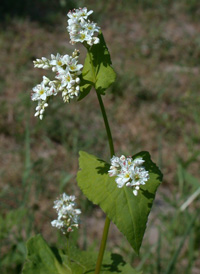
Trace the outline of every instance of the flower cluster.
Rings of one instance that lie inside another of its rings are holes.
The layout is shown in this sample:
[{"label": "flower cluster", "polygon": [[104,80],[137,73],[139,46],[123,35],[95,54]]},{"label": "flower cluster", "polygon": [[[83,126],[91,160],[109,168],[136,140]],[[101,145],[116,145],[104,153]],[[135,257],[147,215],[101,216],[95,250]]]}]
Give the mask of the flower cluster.
[{"label": "flower cluster", "polygon": [[127,159],[123,154],[120,158],[115,156],[112,157],[111,162],[110,170],[108,172],[111,177],[113,176],[117,176],[115,180],[117,184],[118,188],[122,188],[125,184],[128,187],[132,187],[133,189],[133,193],[136,197],[137,196],[140,185],[144,185],[149,178],[149,174],[142,165],[145,161],[141,158],[136,158],[134,161],[131,157],[127,157]]},{"label": "flower cluster", "polygon": [[88,20],[88,16],[94,12],[92,10],[87,12],[87,8],[78,8],[80,9],[75,9],[71,11],[67,14],[68,18],[68,25],[67,29],[69,33],[72,45],[78,42],[84,43],[82,42],[85,42],[91,46],[100,42],[98,37],[93,37],[95,32],[99,33],[100,28],[95,23]]},{"label": "flower cluster", "polygon": [[81,210],[79,209],[75,209],[74,206],[76,205],[74,201],[76,200],[75,196],[68,196],[67,194],[63,193],[58,200],[54,201],[54,207],[52,208],[56,209],[56,210],[58,214],[58,219],[51,222],[52,226],[58,228],[59,230],[60,228],[64,235],[65,234],[72,232],[74,227],[78,228],[79,224],[79,216],[77,215],[81,214]]},{"label": "flower cluster", "polygon": [[71,56],[67,55],[67,54],[62,56],[58,53],[56,56],[52,54],[50,59],[43,57],[34,61],[34,67],[46,69],[52,69],[52,71],[56,73],[55,80],[51,81],[51,80],[44,76],[43,77],[43,81],[39,84],[33,88],[33,91],[31,97],[32,101],[38,101],[38,106],[36,107],[36,111],[35,116],[39,116],[42,120],[45,109],[48,105],[48,101],[50,97],[57,95],[61,91],[64,102],[68,102],[75,97],[79,95],[79,91],[80,89],[79,85],[80,81],[79,75],[81,74],[81,70],[83,66],[82,64],[78,64],[79,51],[75,50]]}]

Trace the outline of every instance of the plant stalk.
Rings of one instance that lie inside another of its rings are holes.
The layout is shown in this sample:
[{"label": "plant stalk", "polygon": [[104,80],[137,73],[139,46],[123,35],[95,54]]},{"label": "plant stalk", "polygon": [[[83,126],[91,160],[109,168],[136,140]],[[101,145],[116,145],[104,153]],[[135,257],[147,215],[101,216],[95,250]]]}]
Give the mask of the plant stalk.
[{"label": "plant stalk", "polygon": [[107,239],[110,223],[110,220],[106,215],[106,219],[105,221],[103,233],[101,241],[101,243],[98,256],[95,270],[95,274],[99,274],[101,269],[101,265],[103,260],[104,253],[106,245]]},{"label": "plant stalk", "polygon": [[[102,262],[106,244],[107,240],[110,223],[110,219],[106,216],[102,238],[97,261],[96,265],[95,274],[99,274],[100,272]],[[110,149],[110,153],[111,159],[114,154],[114,148],[112,136],[109,124],[106,113],[104,105],[100,94],[96,91],[96,92],[101,110],[105,126]]]},{"label": "plant stalk", "polygon": [[[99,274],[100,272],[104,254],[105,249],[107,240],[110,223],[110,219],[106,216],[102,238],[98,256],[95,270],[95,274]],[[100,95],[96,89],[97,99],[98,97],[98,99],[102,114],[106,130],[107,134],[108,141],[110,150],[110,153],[111,159],[114,154],[114,148],[112,136],[109,124],[106,113],[105,108],[101,97],[101,93]],[[91,65],[92,69],[93,77],[96,81],[96,75],[92,60],[92,57],[89,49],[87,45],[84,46],[87,48],[87,49],[90,60]]]},{"label": "plant stalk", "polygon": [[66,235],[67,243],[67,255],[70,269],[71,269],[71,265],[70,254],[69,245],[70,247],[69,239],[69,235],[70,234]]},{"label": "plant stalk", "polygon": [[[106,245],[108,234],[109,229],[110,225],[110,220],[106,215],[106,218],[103,231],[103,235],[101,241],[101,243],[98,256],[96,265],[95,274],[99,274],[101,269],[101,265],[103,260],[103,257]],[[114,148],[112,136],[105,109],[102,99],[100,94],[96,91],[97,96],[101,110],[105,126],[107,134],[109,146],[110,148],[110,158],[111,156],[111,159],[115,152],[114,153]]]},{"label": "plant stalk", "polygon": [[110,150],[110,158],[111,156],[111,159],[114,154],[114,148],[112,136],[109,124],[106,113],[104,105],[100,94],[96,91],[98,99],[102,114],[104,121],[105,126],[107,134],[108,141]]}]

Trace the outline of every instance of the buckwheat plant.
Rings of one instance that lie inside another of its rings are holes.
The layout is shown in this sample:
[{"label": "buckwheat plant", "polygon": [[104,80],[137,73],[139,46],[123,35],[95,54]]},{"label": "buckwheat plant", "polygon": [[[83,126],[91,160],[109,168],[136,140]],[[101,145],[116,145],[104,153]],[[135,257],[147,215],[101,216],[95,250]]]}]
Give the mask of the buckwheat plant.
[{"label": "buckwheat plant", "polygon": [[54,201],[54,206],[53,208],[57,211],[58,215],[58,219],[55,220],[51,222],[51,225],[61,230],[64,235],[65,233],[68,237],[70,232],[73,232],[73,227],[74,227],[78,228],[79,224],[79,219],[78,215],[81,214],[81,210],[79,209],[75,209],[74,206],[76,205],[74,201],[75,201],[76,198],[73,195],[69,196],[65,193],[63,193],[58,200]]},{"label": "buckwheat plant", "polygon": [[[23,274],[38,273],[44,274],[71,273],[79,274],[84,273],[141,273],[134,269],[121,258],[121,264],[118,258],[105,250],[111,220],[126,238],[135,252],[139,254],[149,215],[157,189],[162,179],[162,174],[156,165],[152,161],[149,152],[143,151],[128,157],[115,153],[112,135],[102,98],[106,91],[115,80],[115,73],[112,67],[110,55],[99,26],[89,18],[93,12],[84,7],[67,12],[67,27],[71,44],[81,43],[88,51],[83,65],[79,63],[79,51],[75,49],[71,54],[51,54],[50,58],[43,57],[34,61],[34,67],[55,72],[54,80],[44,76],[41,83],[36,85],[32,90],[31,99],[37,102],[35,115],[41,119],[49,113],[47,109],[51,98],[61,95],[65,104],[74,99],[80,101],[86,98],[91,91],[96,93],[106,130],[110,154],[110,159],[109,163],[83,151],[79,151],[79,170],[77,174],[77,182],[84,195],[93,203],[99,205],[106,215],[105,224],[102,233],[102,237],[98,254],[90,250],[82,251],[69,244],[67,250],[58,250],[53,252],[40,234],[30,239],[27,244],[28,255],[23,270]],[[64,192],[54,203],[54,208],[58,215],[57,219],[51,222],[52,226],[58,228],[69,239],[71,233],[79,227],[79,217],[81,210],[76,208],[74,195],[67,196]]]}]

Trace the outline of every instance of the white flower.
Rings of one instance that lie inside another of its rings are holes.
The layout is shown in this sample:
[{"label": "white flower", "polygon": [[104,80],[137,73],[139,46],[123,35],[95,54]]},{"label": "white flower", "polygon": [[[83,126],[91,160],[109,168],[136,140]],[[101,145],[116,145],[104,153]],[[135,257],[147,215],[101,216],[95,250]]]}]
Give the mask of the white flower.
[{"label": "white flower", "polygon": [[38,106],[36,107],[36,111],[35,116],[37,116],[42,120],[45,109],[48,105],[48,101],[50,96],[56,96],[59,92],[62,93],[63,101],[68,103],[72,99],[78,96],[80,92],[80,86],[79,88],[80,80],[79,75],[81,74],[81,70],[84,66],[82,64],[78,64],[79,51],[75,49],[71,56],[67,55],[62,56],[58,52],[56,56],[51,53],[51,60],[44,57],[33,62],[35,67],[47,68],[47,63],[50,70],[51,68],[53,72],[56,72],[55,78],[56,79],[52,81],[45,76],[43,76],[43,81],[38,85],[34,87],[31,97],[32,101],[38,101]]},{"label": "white flower", "polygon": [[119,174],[116,179],[115,181],[116,181],[118,188],[122,188],[126,182],[127,183],[131,178],[131,175],[129,171],[127,171],[129,170],[125,171]]},{"label": "white flower", "polygon": [[58,52],[56,56],[55,57],[52,53],[51,55],[51,59],[49,63],[51,66],[53,71],[58,71],[60,67],[61,68],[64,64],[63,62],[63,58]]},{"label": "white flower", "polygon": [[70,73],[71,72],[76,72],[81,70],[83,66],[82,64],[77,64],[77,60],[74,58],[70,61],[69,66]]},{"label": "white flower", "polygon": [[149,177],[149,172],[145,170],[145,168],[141,165],[145,162],[141,157],[134,160],[130,157],[126,158],[123,154],[120,158],[115,156],[114,155],[111,159],[111,164],[109,172],[108,170],[109,176],[116,176],[115,180],[118,188],[122,188],[125,185],[132,188],[133,189],[133,193],[136,197],[141,184],[142,185],[143,185],[148,181]]},{"label": "white flower", "polygon": [[49,97],[49,87],[45,85],[45,81],[47,80],[44,81],[40,83],[42,84],[39,84],[33,88],[33,92],[31,98],[34,101],[38,100],[42,100],[45,101],[47,97],[48,95]]},{"label": "white flower", "polygon": [[109,171],[108,172],[110,177],[115,176],[118,174],[118,171],[116,167],[112,166],[111,166]]},{"label": "white flower", "polygon": [[64,235],[65,234],[66,234],[73,231],[73,227],[74,227],[78,228],[79,224],[79,215],[81,214],[81,210],[80,209],[76,209],[74,208],[76,204],[75,203],[75,196],[69,196],[65,193],[63,193],[60,197],[59,199],[54,202],[54,206],[53,208],[57,211],[58,215],[58,219],[51,222],[52,226],[58,228],[59,230],[60,228]]},{"label": "white flower", "polygon": [[78,31],[80,32],[75,33],[73,39],[74,41],[83,43],[85,41],[91,41],[91,37],[88,33],[87,35],[87,32],[83,30]]},{"label": "white flower", "polygon": [[68,72],[64,74],[61,74],[59,77],[61,81],[61,88],[68,86],[67,87],[69,88],[75,84],[75,80],[73,80],[73,78],[71,74],[69,73],[71,72]]},{"label": "white flower", "polygon": [[142,165],[145,161],[141,158],[137,158],[134,160],[134,164],[137,166],[138,166]]},{"label": "white flower", "polygon": [[121,159],[115,156],[114,155],[111,159],[111,165],[117,168],[120,167],[120,163],[121,161],[119,160]]},{"label": "white flower", "polygon": [[49,83],[49,89],[50,87],[49,92],[49,96],[55,95],[53,96],[57,95],[58,91],[58,85],[59,85],[58,81],[54,80],[55,81],[49,81],[48,85]]},{"label": "white flower", "polygon": [[55,220],[51,222],[52,226],[58,228],[58,229],[62,229],[63,226],[64,228],[64,222],[60,220]]},{"label": "white flower", "polygon": [[75,10],[69,12],[67,16],[68,16],[68,25],[67,29],[69,33],[71,41],[69,41],[73,44],[74,44],[78,42],[84,43],[82,42],[87,42],[87,44],[91,46],[95,44],[99,43],[99,38],[95,37],[93,37],[95,32],[99,33],[100,28],[95,23],[88,20],[88,16],[94,12],[92,10],[87,12],[87,8],[81,8],[79,9],[73,9]]},{"label": "white flower", "polygon": [[93,35],[95,31],[96,32],[99,32],[99,28],[95,25],[97,24],[93,22],[90,22],[88,19],[88,23],[86,25],[86,29],[88,30],[88,34]]},{"label": "white flower", "polygon": [[73,11],[69,11],[68,16],[71,20],[83,18],[83,19],[87,19],[88,16],[93,13],[92,9],[91,11],[87,11],[87,9],[85,6],[84,8],[80,9],[82,8],[78,9],[74,9]]},{"label": "white flower", "polygon": [[94,12],[92,10],[88,11],[87,12],[87,8],[85,7],[81,9],[80,8],[78,13],[79,19],[81,17],[85,19],[87,19],[88,16]]}]

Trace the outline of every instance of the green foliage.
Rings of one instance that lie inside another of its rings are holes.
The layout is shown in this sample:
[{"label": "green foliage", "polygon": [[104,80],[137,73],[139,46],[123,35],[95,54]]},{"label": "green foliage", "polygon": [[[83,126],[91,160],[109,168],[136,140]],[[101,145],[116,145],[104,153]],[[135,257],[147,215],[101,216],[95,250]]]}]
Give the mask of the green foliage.
[{"label": "green foliage", "polygon": [[81,94],[79,98],[79,100],[83,99],[90,91],[92,87],[93,86],[99,94],[104,94],[105,90],[115,81],[116,75],[111,65],[112,64],[109,52],[107,47],[102,33],[99,34],[100,43],[97,44],[87,48],[88,50],[84,65],[82,72],[81,90]]},{"label": "green foliage", "polygon": [[[78,99],[79,101],[86,97],[89,94],[92,87],[92,83],[87,80],[84,79],[83,72],[80,77],[81,80],[80,85],[80,94]],[[84,67],[83,70],[85,70],[85,66],[86,67],[84,63]]]},{"label": "green foliage", "polygon": [[26,214],[26,210],[22,208],[18,208],[20,209],[13,210],[9,212],[8,213],[4,218],[1,214],[0,217],[0,239],[6,238],[14,229],[16,225],[17,224],[21,224],[19,223],[23,222],[24,218]]},{"label": "green foliage", "polygon": [[181,251],[186,240],[186,239],[190,233],[194,225],[194,223],[198,216],[198,214],[197,214],[192,217],[180,242],[169,263],[165,272],[165,274],[171,274],[174,269],[177,262],[178,257]]},{"label": "green foliage", "polygon": [[192,15],[193,16],[199,16],[200,10],[200,2],[197,0],[185,0],[185,5],[186,3],[185,7],[186,11]]},{"label": "green foliage", "polygon": [[[24,261],[26,255],[25,244],[23,236],[21,232],[23,231],[24,234],[28,222],[27,221],[26,216],[27,218],[27,210],[23,208],[19,208],[14,210],[7,212],[9,213],[4,216],[5,215],[0,215],[0,243],[1,241],[0,250],[1,256],[0,265],[0,269],[6,267],[8,272],[6,273],[12,273],[13,267],[14,265],[16,269],[16,270],[21,268],[21,265]],[[25,221],[25,226],[24,224]]]},{"label": "green foliage", "polygon": [[134,158],[141,157],[145,160],[145,169],[149,171],[150,178],[144,187],[143,185],[137,197],[134,196],[130,188],[124,187],[122,189],[118,189],[114,178],[109,177],[108,172],[109,168],[109,164],[85,152],[80,152],[79,164],[81,171],[78,172],[77,179],[79,186],[88,199],[94,203],[99,205],[108,216],[116,225],[120,231],[124,234],[131,245],[138,254],[141,245],[149,215],[153,202],[157,188],[161,182],[162,178],[162,174],[157,167],[152,161],[148,152],[141,152],[132,157]]},{"label": "green foliage", "polygon": [[[97,253],[92,251],[80,251],[73,246],[69,246],[69,252],[68,256],[65,252],[53,248],[51,249],[40,235],[37,235],[29,240],[27,243],[27,260],[24,266],[22,273],[25,274],[29,274],[33,273],[44,274],[48,273],[51,274],[75,274],[94,273],[96,259],[97,257]],[[113,273],[134,274],[140,274],[142,273],[133,269],[130,265],[125,263],[121,256],[117,254],[112,254],[106,251],[101,272],[103,274]],[[69,253],[70,255],[70,261],[69,258]]]},{"label": "green foliage", "polygon": [[27,247],[28,255],[27,253],[28,260],[25,264],[22,272],[23,274],[40,273],[38,274],[47,273],[53,273],[57,274],[58,273],[62,274],[66,273],[71,273],[70,269],[65,265],[60,263],[52,251],[48,246],[44,240],[40,235],[30,239],[27,243]]}]

